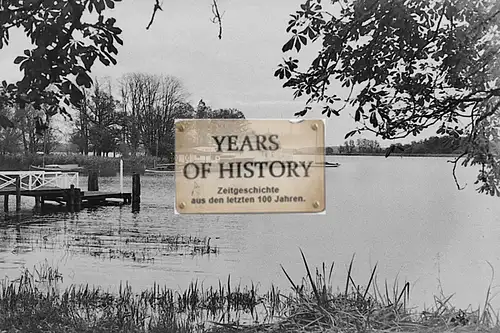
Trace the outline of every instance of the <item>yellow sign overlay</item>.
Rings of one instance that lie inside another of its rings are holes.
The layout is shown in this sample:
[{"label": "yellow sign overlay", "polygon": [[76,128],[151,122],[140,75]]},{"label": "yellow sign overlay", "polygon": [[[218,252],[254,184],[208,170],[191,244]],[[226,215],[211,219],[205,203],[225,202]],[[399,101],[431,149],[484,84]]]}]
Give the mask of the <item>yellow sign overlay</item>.
[{"label": "yellow sign overlay", "polygon": [[175,174],[176,192],[176,209],[178,213],[216,214],[223,213],[317,213],[325,210],[325,170],[324,165],[325,129],[323,120],[303,120],[298,122],[288,120],[202,119],[176,120],[175,148],[176,152],[176,170]]}]

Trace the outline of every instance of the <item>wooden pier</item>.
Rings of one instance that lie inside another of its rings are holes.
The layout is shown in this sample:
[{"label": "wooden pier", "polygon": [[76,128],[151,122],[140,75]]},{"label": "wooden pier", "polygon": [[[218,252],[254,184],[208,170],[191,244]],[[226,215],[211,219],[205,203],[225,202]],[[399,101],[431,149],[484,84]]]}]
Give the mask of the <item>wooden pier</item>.
[{"label": "wooden pier", "polygon": [[[83,191],[79,186],[79,177],[78,172],[56,172],[34,171],[4,171],[0,173],[0,195],[4,195],[4,211],[9,212],[9,195],[16,196],[16,211],[19,211],[21,206],[21,197],[35,197],[35,208],[42,208],[47,201],[51,201],[65,206],[72,211],[78,211],[82,208],[102,205],[117,204],[130,204],[137,209],[140,202],[140,174],[133,174],[133,185],[132,192],[111,192],[99,191],[98,180],[98,176],[96,172],[90,172],[88,180],[88,191]],[[121,190],[122,188],[122,178],[121,180]]]}]

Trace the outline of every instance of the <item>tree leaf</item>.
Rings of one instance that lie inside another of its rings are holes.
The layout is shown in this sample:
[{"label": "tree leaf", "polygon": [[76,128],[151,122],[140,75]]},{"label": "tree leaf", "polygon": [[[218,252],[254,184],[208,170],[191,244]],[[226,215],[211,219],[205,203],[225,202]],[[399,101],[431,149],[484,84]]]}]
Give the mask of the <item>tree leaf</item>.
[{"label": "tree leaf", "polygon": [[123,45],[123,40],[119,37],[115,35],[114,37],[116,41],[119,45]]},{"label": "tree leaf", "polygon": [[297,52],[299,52],[301,48],[301,43],[299,38],[295,38],[295,47]]},{"label": "tree leaf", "polygon": [[359,122],[361,118],[361,114],[363,110],[361,107],[358,107],[355,113],[355,122]]},{"label": "tree leaf", "polygon": [[376,114],[374,111],[372,114],[371,112],[370,119],[370,123],[376,128],[378,127],[378,123],[377,119]]},{"label": "tree leaf", "polygon": [[294,44],[295,39],[293,36],[282,48],[282,52],[286,52],[292,49]]},{"label": "tree leaf", "polygon": [[114,6],[114,2],[111,0],[106,0],[105,3],[106,1],[106,6],[110,8],[111,9],[112,9],[116,6]]},{"label": "tree leaf", "polygon": [[86,72],[83,71],[79,73],[76,78],[76,82],[79,86],[83,86],[86,88],[91,88],[92,80],[88,75]]},{"label": "tree leaf", "polygon": [[110,61],[106,58],[102,56],[101,58],[100,56],[100,60],[102,64],[103,63],[105,66],[109,66],[110,65]]},{"label": "tree leaf", "polygon": [[359,131],[357,130],[353,130],[349,132],[345,135],[344,139],[346,139],[352,136],[357,132]]},{"label": "tree leaf", "polygon": [[14,63],[15,64],[19,64],[26,60],[28,58],[24,56],[19,56],[15,58]]}]

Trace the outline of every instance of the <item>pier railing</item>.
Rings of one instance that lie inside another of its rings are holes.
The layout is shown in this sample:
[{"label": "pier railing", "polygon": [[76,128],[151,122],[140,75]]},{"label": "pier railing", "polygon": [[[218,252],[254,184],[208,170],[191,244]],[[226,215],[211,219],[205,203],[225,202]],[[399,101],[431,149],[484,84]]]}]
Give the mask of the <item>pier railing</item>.
[{"label": "pier railing", "polygon": [[79,189],[79,176],[78,172],[57,172],[35,171],[0,171],[0,190],[3,189],[16,186],[16,179],[20,177],[20,183],[21,191],[26,190],[30,191],[45,188],[68,188],[72,185]]}]

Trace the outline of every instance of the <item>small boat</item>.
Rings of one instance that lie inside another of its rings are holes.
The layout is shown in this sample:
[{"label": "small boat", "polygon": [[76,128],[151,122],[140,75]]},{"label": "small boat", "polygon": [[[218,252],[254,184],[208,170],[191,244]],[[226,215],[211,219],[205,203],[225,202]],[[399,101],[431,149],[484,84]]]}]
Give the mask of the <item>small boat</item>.
[{"label": "small boat", "polygon": [[338,163],[325,162],[324,164],[326,164],[323,166],[328,167],[338,167],[341,165]]},{"label": "small boat", "polygon": [[176,173],[175,168],[175,164],[159,164],[152,168],[147,168],[145,169],[145,173],[158,174],[172,174]]},{"label": "small boat", "polygon": [[55,172],[53,171],[68,172],[72,172],[83,171],[85,167],[82,167],[77,164],[61,164],[63,165],[55,164],[51,164],[53,165],[37,166],[32,165],[31,164],[30,169],[44,171],[48,171]]},{"label": "small boat", "polygon": [[322,166],[319,162],[313,165],[315,167],[324,166],[326,168],[338,167],[341,165],[338,163],[324,162]]},{"label": "small boat", "polygon": [[173,170],[166,170],[158,168],[154,169],[145,169],[145,173],[156,174],[173,174],[177,172]]}]

